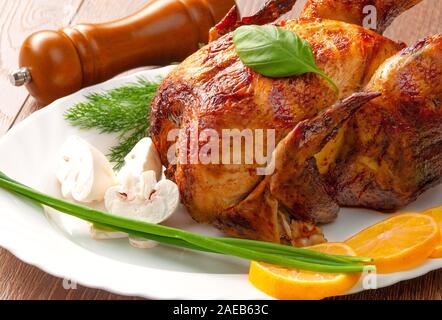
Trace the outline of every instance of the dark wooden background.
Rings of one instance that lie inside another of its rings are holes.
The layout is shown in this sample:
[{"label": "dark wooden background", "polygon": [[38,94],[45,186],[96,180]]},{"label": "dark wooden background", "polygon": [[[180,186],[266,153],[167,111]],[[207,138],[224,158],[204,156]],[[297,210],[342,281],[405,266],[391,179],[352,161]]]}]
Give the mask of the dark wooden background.
[{"label": "dark wooden background", "polygon": [[[27,93],[25,89],[11,87],[7,80],[8,71],[17,67],[17,58],[19,49],[26,36],[35,31],[50,28],[54,29],[81,22],[104,22],[125,16],[139,9],[150,0],[0,0],[0,136],[40,107]],[[133,297],[124,297],[103,291],[79,286],[75,289],[65,290],[62,285],[62,280],[47,274],[34,267],[20,261],[4,249],[0,249],[0,299],[137,299]],[[388,29],[387,34],[391,38],[411,43],[425,36],[442,32],[442,0],[424,0],[421,4],[404,14]],[[391,287],[366,292],[350,296],[343,297],[339,299],[442,299],[442,269],[414,280],[403,282]],[[257,10],[265,0],[237,0],[243,14],[251,13]],[[295,17],[306,0],[299,0],[294,11],[289,15]]]}]

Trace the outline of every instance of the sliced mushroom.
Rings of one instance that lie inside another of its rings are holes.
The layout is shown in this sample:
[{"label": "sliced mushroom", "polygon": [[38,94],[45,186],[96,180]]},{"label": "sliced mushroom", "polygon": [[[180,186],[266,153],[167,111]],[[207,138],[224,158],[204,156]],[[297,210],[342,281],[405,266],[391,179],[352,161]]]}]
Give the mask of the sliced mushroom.
[{"label": "sliced mushroom", "polygon": [[71,197],[80,202],[88,203],[96,201],[103,201],[105,191],[116,184],[116,178],[111,165],[104,154],[84,140],[76,136],[71,136],[66,140],[61,149],[57,172],[57,178],[61,185],[61,189],[63,197],[67,198]]},{"label": "sliced mushroom", "polygon": [[141,249],[151,249],[157,246],[158,244],[158,242],[150,240],[142,239],[144,238],[133,237],[129,236],[129,241],[130,245],[136,248]]},{"label": "sliced mushroom", "polygon": [[138,178],[131,175],[126,176],[122,185],[109,188],[105,195],[105,205],[107,210],[111,213],[124,216],[143,221],[155,224],[161,223],[171,216],[177,210],[179,203],[179,193],[177,185],[173,182],[169,180],[162,180],[157,183],[155,171],[145,171]]},{"label": "sliced mushroom", "polygon": [[127,238],[128,236],[126,233],[117,231],[109,230],[110,229],[101,228],[95,225],[91,225],[90,228],[90,234],[93,239],[98,240],[105,240],[116,239]]},{"label": "sliced mushroom", "polygon": [[157,181],[159,181],[161,177],[162,173],[162,166],[160,158],[157,150],[155,146],[150,138],[142,138],[135,146],[125,158],[125,162],[124,165],[118,173],[118,177],[120,181],[124,180],[128,176],[138,177],[144,172],[153,170],[155,172]]}]

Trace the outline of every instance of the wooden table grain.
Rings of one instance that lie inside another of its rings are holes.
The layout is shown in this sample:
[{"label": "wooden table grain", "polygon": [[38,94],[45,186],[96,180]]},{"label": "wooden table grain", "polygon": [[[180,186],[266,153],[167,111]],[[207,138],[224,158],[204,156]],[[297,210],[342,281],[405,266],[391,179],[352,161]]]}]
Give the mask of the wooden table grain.
[{"label": "wooden table grain", "polygon": [[[54,29],[81,22],[103,22],[122,17],[135,11],[150,0],[20,0],[0,0],[0,137],[13,126],[41,107],[29,96],[24,88],[14,88],[7,81],[8,72],[17,67],[17,58],[20,45],[27,35],[41,29]],[[138,299],[134,297],[126,297],[95,289],[78,286],[66,290],[63,280],[47,274],[35,267],[25,264],[4,249],[0,249],[0,299]],[[411,43],[425,36],[442,32],[442,0],[424,0],[423,2],[397,19],[385,34],[393,39]],[[406,281],[390,287],[338,298],[336,299],[433,299],[442,300],[442,269],[410,281]],[[253,13],[266,0],[238,0],[242,14]],[[306,0],[299,0],[294,10],[289,16],[296,16]]]}]

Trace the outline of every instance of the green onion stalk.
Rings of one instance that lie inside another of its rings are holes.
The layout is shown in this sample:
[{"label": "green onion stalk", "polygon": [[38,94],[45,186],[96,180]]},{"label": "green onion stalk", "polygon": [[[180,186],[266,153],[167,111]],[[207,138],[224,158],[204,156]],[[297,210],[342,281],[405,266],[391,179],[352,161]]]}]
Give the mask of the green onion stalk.
[{"label": "green onion stalk", "polygon": [[373,266],[362,264],[371,262],[371,258],[333,255],[321,253],[313,250],[272,243],[250,240],[231,238],[203,236],[175,228],[154,224],[104,212],[62,200],[39,192],[12,179],[0,172],[0,187],[34,201],[41,205],[48,206],[61,212],[110,229],[123,232],[138,237],[177,247],[206,252],[228,255],[250,260],[258,261],[286,267],[319,272],[344,273],[362,272],[369,269],[374,270]]}]

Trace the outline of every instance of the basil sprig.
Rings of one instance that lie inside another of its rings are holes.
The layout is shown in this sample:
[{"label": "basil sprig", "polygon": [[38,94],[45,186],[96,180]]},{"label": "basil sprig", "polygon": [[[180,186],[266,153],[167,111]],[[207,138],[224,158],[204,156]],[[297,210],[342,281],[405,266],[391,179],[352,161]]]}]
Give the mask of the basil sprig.
[{"label": "basil sprig", "polygon": [[296,76],[311,72],[319,75],[332,85],[336,92],[340,91],[333,80],[320,70],[316,63],[312,49],[309,43],[290,30],[271,25],[260,26],[254,25],[246,25],[236,29],[233,34],[233,40],[236,51],[242,62],[256,72],[268,77],[278,78],[283,77]]}]

